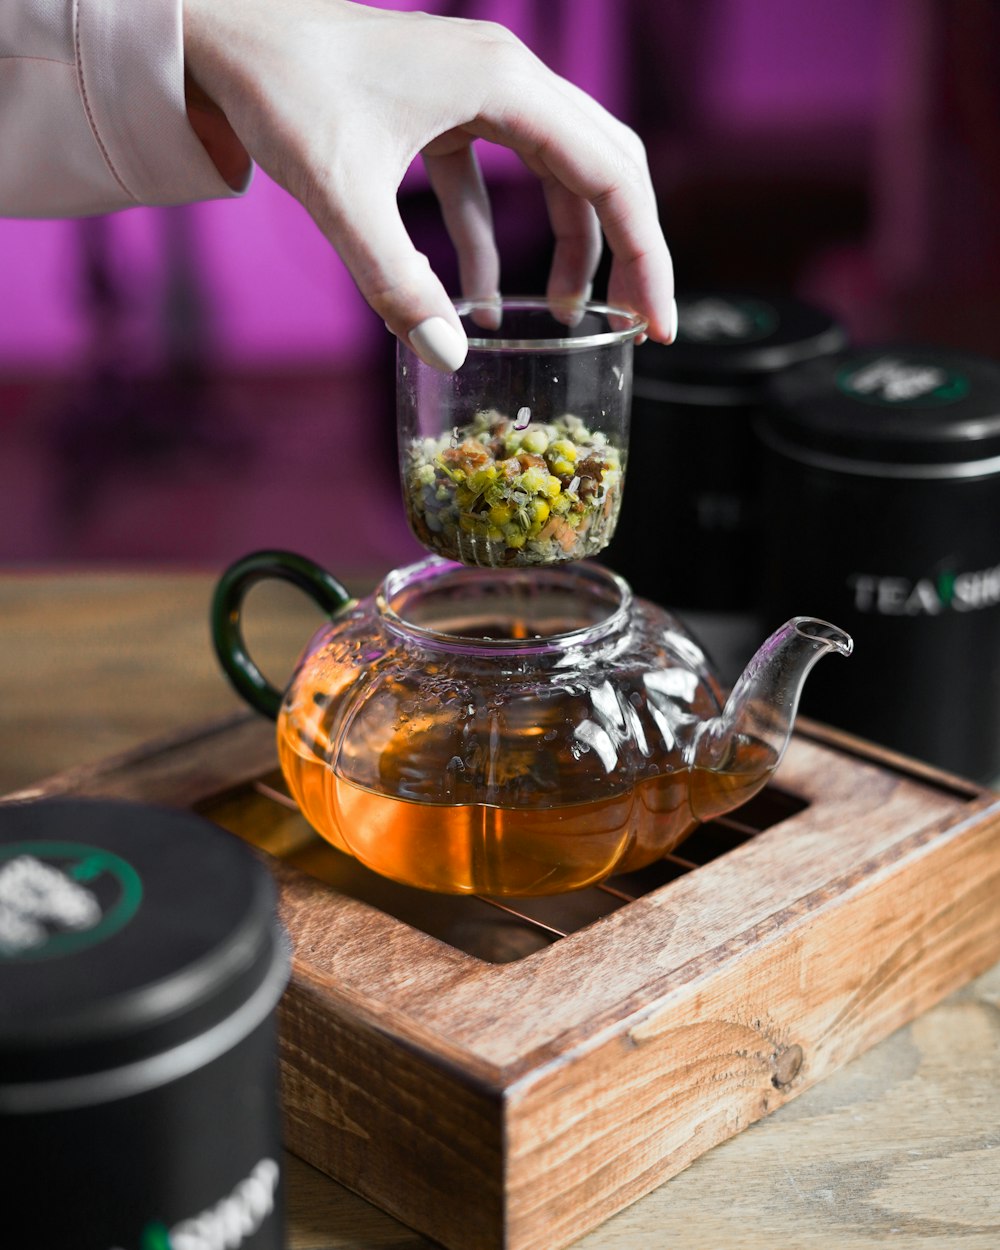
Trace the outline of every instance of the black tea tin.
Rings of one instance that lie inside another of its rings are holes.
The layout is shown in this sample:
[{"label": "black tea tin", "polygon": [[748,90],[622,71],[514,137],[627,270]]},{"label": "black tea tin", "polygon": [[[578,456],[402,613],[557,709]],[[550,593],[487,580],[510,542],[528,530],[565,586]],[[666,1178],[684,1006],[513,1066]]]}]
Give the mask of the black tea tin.
[{"label": "black tea tin", "polygon": [[797,610],[827,617],[852,633],[857,647],[850,664],[832,675],[817,671],[803,696],[803,712],[973,779],[990,781],[1000,776],[1000,363],[936,347],[901,346],[850,352],[797,367],[774,381],[774,399],[758,426],[764,449],[765,540],[761,588],[762,608],[770,624]]},{"label": "black tea tin", "polygon": [[845,332],[828,314],[791,297],[762,297],[729,293],[691,293],[678,296],[679,324],[677,341],[668,347],[648,341],[635,352],[632,415],[625,492],[618,527],[606,554],[608,564],[625,577],[636,593],[670,607],[743,613],[754,607],[757,535],[755,497],[759,450],[751,425],[767,398],[767,385],[775,373],[795,363],[830,354],[845,347]]},{"label": "black tea tin", "polygon": [[19,1231],[18,1245],[43,1250],[277,1250],[283,1245],[280,1136],[274,1010],[288,978],[288,944],[276,920],[274,887],[264,864],[237,839],[194,815],[104,800],[45,800],[0,805],[0,1157],[4,1162],[4,1222]]}]

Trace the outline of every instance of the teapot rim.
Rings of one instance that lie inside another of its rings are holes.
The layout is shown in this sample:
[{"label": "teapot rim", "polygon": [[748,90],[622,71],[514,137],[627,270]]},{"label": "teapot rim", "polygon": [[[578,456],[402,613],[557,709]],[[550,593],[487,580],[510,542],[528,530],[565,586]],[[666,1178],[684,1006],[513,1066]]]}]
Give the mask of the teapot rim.
[{"label": "teapot rim", "polygon": [[[421,642],[452,653],[482,656],[495,655],[528,655],[559,651],[597,641],[620,632],[628,622],[634,596],[630,586],[621,576],[602,566],[586,561],[534,568],[515,567],[504,569],[469,566],[436,555],[393,570],[384,577],[372,597],[381,622],[400,637]],[[615,597],[613,604],[605,615],[578,628],[523,638],[495,638],[456,633],[419,624],[402,616],[393,605],[404,592],[423,583],[441,585],[444,578],[479,580],[485,585],[496,584],[498,578],[512,581],[556,581],[574,577],[579,585],[597,587]]]}]

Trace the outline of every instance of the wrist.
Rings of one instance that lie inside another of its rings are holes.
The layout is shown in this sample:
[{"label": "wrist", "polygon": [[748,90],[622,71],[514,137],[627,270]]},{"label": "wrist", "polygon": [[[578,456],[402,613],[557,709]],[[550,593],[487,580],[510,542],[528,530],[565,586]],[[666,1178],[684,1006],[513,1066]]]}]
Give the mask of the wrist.
[{"label": "wrist", "polygon": [[192,69],[192,53],[193,31],[197,29],[197,21],[191,12],[195,6],[193,0],[184,0],[184,50],[185,68],[184,81],[186,110],[189,124],[221,176],[232,189],[241,190],[246,186],[252,162],[247,150],[233,129],[224,111],[198,82]]}]

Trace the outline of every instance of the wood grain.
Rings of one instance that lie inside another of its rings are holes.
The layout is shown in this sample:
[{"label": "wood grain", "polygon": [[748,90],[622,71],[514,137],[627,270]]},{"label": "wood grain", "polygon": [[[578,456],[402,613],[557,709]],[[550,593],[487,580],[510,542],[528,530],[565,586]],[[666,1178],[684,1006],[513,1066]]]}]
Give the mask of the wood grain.
[{"label": "wood grain", "polygon": [[[803,809],[745,844],[523,961],[488,966],[277,860],[283,919],[296,944],[293,978],[280,1010],[287,1136],[292,1149],[413,1226],[460,1250],[536,1250],[565,1245],[861,1052],[991,963],[1000,952],[1000,919],[993,903],[1000,880],[1000,801],[994,794],[838,739],[832,745],[816,727],[794,740],[781,776]],[[98,793],[198,806],[247,834],[238,787],[274,768],[271,727],[241,715],[54,778],[34,793]]]},{"label": "wood grain", "polygon": [[[550,950],[518,964],[489,969],[419,933],[417,972],[402,940],[315,928],[316,968],[293,1010],[302,1039],[318,1029],[314,1016],[350,1007],[350,1029],[368,1039],[354,1102],[338,1100],[341,1127],[331,1145],[372,1140],[367,1105],[382,1100],[417,1133],[439,1176],[419,1199],[425,1205],[460,1206],[458,1187],[480,1186],[489,1213],[498,1084],[508,1108],[512,1234],[536,1245],[559,1245],[580,1221],[571,1208],[602,1219],[614,1193],[628,1197],[657,1182],[665,1162],[699,1154],[688,1169],[584,1238],[580,1246],[725,1246],[996,1245],[997,1006],[1000,988],[995,969],[839,1071],[836,1065],[949,990],[959,969],[974,971],[993,942],[996,833],[976,837],[960,820],[991,802],[920,768],[897,771],[860,760],[865,775],[826,778],[834,809],[817,827],[795,817],[787,857],[763,835],[736,879],[756,870],[746,909],[724,871],[705,897],[683,878],[642,910],[634,935],[616,913],[600,923],[621,947],[590,964],[577,952],[575,998],[589,1000],[596,1034],[578,1004],[561,1005],[550,1022],[537,1019],[545,981],[560,969]],[[17,696],[0,720],[9,788],[24,787],[63,763],[78,764],[144,737],[185,724],[184,708],[223,717],[233,707],[208,663],[177,664],[195,631],[191,611],[211,579],[185,576],[190,593],[178,596],[175,578],[121,578],[112,597],[116,615],[102,616],[108,582],[22,576],[0,580],[0,602],[17,606],[0,624],[0,678]],[[430,1244],[302,1163],[291,1161],[291,1250]],[[642,1129],[642,1149],[615,1150],[616,1101],[602,1092],[610,1057],[623,1048],[632,1061],[615,1077]],[[331,1079],[310,1080],[294,1094],[309,1132],[336,1119]],[[195,779],[194,789],[214,787],[240,757],[247,772],[271,747],[250,721],[245,745]],[[769,1112],[822,1075],[823,1081],[717,1149],[697,1153],[734,1126],[712,1109],[749,1117],[767,1101]],[[459,1135],[417,1113],[427,1080],[448,1093]],[[803,742],[787,776],[807,787],[826,769],[825,744]],[[662,1079],[683,1044],[704,1069],[676,1105],[678,1083]],[[660,935],[659,971],[648,1002],[629,962]],[[45,726],[29,751],[15,741],[29,689],[36,726]],[[721,891],[710,932],[700,935],[690,916]],[[398,1145],[395,1156],[370,1152],[382,1184],[407,1150]],[[168,743],[145,780],[172,785]],[[721,957],[732,965],[734,999],[708,968]],[[815,871],[830,843],[842,859],[839,875]],[[682,1119],[697,1127],[671,1151],[664,1150]],[[408,1063],[400,1068],[393,1047],[405,1022]],[[811,940],[822,917],[837,918],[828,941]],[[271,623],[279,634],[299,609],[281,607]],[[498,1003],[476,1006],[476,990],[501,988]],[[144,704],[137,714],[129,674],[140,672]],[[40,662],[30,683],[21,663],[25,648]],[[54,623],[69,603],[75,608],[63,639]],[[868,827],[850,814],[864,790]],[[285,883],[285,908],[309,908]],[[496,1032],[512,1013],[519,1042]],[[371,1087],[393,1067],[384,1101]],[[796,1072],[794,1047],[814,1033]],[[838,960],[849,956],[854,970],[845,982]],[[310,1076],[291,1051],[289,1070]],[[347,914],[352,924],[367,913],[360,904]],[[47,656],[58,682],[46,683]],[[88,669],[74,684],[74,663]],[[117,776],[134,775],[134,758]],[[348,975],[356,959],[367,973]],[[776,889],[787,902],[771,908]]]}]

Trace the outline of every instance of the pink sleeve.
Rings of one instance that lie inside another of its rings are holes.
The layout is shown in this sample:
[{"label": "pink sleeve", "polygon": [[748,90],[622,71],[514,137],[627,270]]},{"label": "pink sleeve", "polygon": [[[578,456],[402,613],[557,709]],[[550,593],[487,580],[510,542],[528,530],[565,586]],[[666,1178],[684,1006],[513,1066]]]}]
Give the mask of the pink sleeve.
[{"label": "pink sleeve", "polygon": [[57,217],[105,212],[138,204],[175,204],[235,195],[220,175],[186,119],[183,76],[182,0],[2,0],[0,7],[0,216]]}]

